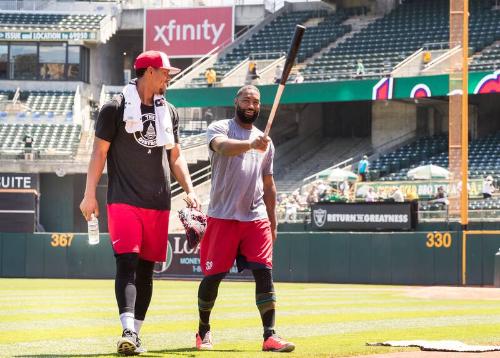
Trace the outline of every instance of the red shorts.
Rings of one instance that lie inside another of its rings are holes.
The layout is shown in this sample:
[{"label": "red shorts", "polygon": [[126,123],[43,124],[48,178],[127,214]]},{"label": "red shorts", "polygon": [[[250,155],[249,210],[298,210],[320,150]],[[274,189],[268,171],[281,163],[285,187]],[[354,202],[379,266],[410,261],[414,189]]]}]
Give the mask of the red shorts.
[{"label": "red shorts", "polygon": [[209,217],[207,223],[207,229],[201,242],[200,253],[200,262],[203,273],[208,276],[229,271],[236,258],[239,271],[246,269],[272,268],[272,262],[273,244],[269,219],[245,222],[233,220],[220,219]]},{"label": "red shorts", "polygon": [[108,226],[111,242],[113,249],[116,254],[131,253],[138,253],[140,258],[149,261],[156,261],[163,262],[166,258],[168,239],[169,210],[163,210],[147,209],[119,203],[107,204],[108,222]]}]

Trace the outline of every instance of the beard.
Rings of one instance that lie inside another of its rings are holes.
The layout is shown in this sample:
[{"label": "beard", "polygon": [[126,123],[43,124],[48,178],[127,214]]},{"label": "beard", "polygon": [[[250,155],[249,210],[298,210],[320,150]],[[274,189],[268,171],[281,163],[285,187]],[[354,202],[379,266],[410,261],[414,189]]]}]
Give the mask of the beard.
[{"label": "beard", "polygon": [[154,94],[159,95],[163,96],[164,95],[167,88],[167,85],[162,85],[164,86],[160,86],[158,89],[157,93]]},{"label": "beard", "polygon": [[249,116],[245,114],[245,110],[243,109],[238,105],[237,104],[236,113],[238,118],[244,123],[249,124],[253,124],[258,117],[259,115],[259,111],[254,110],[254,114],[251,116]]}]

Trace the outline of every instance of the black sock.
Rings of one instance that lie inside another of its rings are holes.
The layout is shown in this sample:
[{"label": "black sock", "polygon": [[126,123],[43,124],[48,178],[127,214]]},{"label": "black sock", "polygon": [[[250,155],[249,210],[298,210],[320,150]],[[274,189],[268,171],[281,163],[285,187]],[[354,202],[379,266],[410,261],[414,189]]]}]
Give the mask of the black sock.
[{"label": "black sock", "polygon": [[143,321],[145,319],[146,313],[150,304],[153,290],[153,282],[152,278],[153,276],[154,262],[141,259],[139,259],[136,271],[136,275],[135,284],[137,293],[136,297],[135,308],[135,319]]},{"label": "black sock", "polygon": [[198,295],[199,321],[199,327],[198,332],[201,338],[204,339],[205,335],[210,329],[210,323],[209,325],[210,315],[211,311],[215,303],[217,297],[219,285],[223,278],[225,277],[226,273],[222,273],[220,274],[212,275],[204,277],[199,286]]},{"label": "black sock", "polygon": [[115,293],[116,298],[119,311],[119,315],[126,312],[134,313],[137,293],[135,283],[135,275],[138,262],[138,254],[132,253],[127,253],[125,254],[119,254],[115,255],[116,259]]},{"label": "black sock", "polygon": [[275,307],[276,299],[272,277],[272,271],[269,269],[257,269],[252,271],[256,284],[256,304],[260,313],[264,331],[263,336],[265,340],[275,333],[274,329],[275,321]]}]

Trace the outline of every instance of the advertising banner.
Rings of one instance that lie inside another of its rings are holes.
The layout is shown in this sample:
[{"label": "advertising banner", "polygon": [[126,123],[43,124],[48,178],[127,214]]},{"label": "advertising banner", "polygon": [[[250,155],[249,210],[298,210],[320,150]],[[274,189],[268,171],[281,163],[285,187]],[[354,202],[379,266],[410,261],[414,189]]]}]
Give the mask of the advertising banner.
[{"label": "advertising banner", "polygon": [[363,230],[376,231],[411,230],[416,226],[417,221],[415,207],[412,203],[386,203],[382,202],[380,203],[319,203],[312,206],[311,211],[312,222],[314,230],[324,230],[335,231],[339,230],[354,231],[365,231]]},{"label": "advertising banner", "polygon": [[[169,234],[169,243],[167,249],[167,257],[165,262],[155,264],[155,277],[160,278],[202,278],[203,274],[200,265],[199,246],[195,249],[189,249],[185,234]],[[241,273],[238,273],[235,263],[228,274],[225,278],[232,279],[237,279],[242,280],[253,279],[251,271],[246,270]]]},{"label": "advertising banner", "polygon": [[33,189],[37,191],[39,190],[38,180],[39,174],[23,173],[0,173],[0,189]]},{"label": "advertising banner", "polygon": [[14,30],[9,31],[0,31],[0,40],[17,41],[86,41],[97,41],[97,32],[83,31],[28,31],[24,30],[20,31]]},{"label": "advertising banner", "polygon": [[164,51],[170,57],[200,57],[206,54],[216,47],[233,40],[234,32],[233,7],[202,7],[198,8],[180,8],[158,9],[145,9],[144,34],[144,50],[157,50]]},{"label": "advertising banner", "polygon": [[[461,188],[459,182],[451,182],[448,180],[438,180],[434,179],[430,181],[428,180],[410,181],[360,182],[356,183],[355,192],[358,199],[363,198],[369,187],[373,188],[377,196],[382,198],[389,197],[395,187],[397,187],[402,191],[403,195],[407,196],[411,194],[421,199],[433,199],[437,192],[437,188],[441,186],[443,187],[448,196],[459,196]],[[468,190],[469,198],[482,198],[482,179],[468,179]]]}]

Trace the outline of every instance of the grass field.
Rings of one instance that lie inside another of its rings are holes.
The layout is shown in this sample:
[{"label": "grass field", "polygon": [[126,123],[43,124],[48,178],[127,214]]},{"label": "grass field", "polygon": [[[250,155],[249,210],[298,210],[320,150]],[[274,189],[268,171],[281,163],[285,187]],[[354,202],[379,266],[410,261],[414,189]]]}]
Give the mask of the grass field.
[{"label": "grass field", "polygon": [[[458,339],[468,343],[489,344],[500,342],[500,300],[494,298],[486,299],[449,299],[421,298],[407,295],[409,289],[405,287],[321,284],[297,284],[277,283],[278,306],[277,323],[278,333],[298,344],[296,351],[288,356],[301,357],[338,357],[401,351],[406,349],[400,348],[366,347],[365,342],[407,339]],[[102,280],[0,279],[0,357],[44,356],[49,357],[96,357],[115,356],[115,343],[121,331],[115,303],[113,281]],[[152,303],[142,331],[143,344],[148,350],[145,357],[268,357],[274,353],[262,353],[260,319],[254,301],[254,283],[223,282],[219,291],[219,297],[212,314],[212,329],[216,346],[213,352],[198,352],[193,349],[197,317],[196,300],[197,282],[156,281]]]}]

